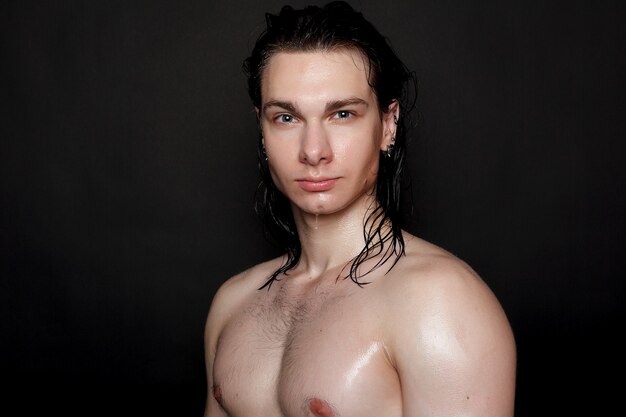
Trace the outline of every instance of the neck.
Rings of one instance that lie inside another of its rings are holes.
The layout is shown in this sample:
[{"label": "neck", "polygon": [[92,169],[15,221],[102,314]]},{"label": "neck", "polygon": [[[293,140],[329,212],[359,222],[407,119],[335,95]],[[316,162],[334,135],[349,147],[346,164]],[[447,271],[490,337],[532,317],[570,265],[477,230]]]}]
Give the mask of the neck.
[{"label": "neck", "polygon": [[[364,234],[365,222],[372,222],[367,218],[379,205],[373,197],[366,197],[355,203],[351,209],[329,214],[316,214],[304,212],[294,207],[294,217],[300,240],[302,251],[298,269],[313,277],[322,275],[328,270],[346,265],[360,253],[366,244]],[[375,229],[378,225],[372,225],[368,223],[366,227]]]}]

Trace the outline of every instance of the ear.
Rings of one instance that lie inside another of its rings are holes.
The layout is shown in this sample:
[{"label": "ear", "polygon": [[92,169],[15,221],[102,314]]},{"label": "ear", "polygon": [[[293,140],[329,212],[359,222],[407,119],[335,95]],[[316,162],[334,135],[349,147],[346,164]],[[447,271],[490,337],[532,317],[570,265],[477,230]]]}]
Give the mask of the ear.
[{"label": "ear", "polygon": [[381,150],[386,151],[389,147],[395,140],[397,128],[397,121],[399,117],[400,113],[400,108],[398,100],[393,100],[388,107],[387,111],[383,112],[382,126],[383,128],[383,137],[381,143]]}]

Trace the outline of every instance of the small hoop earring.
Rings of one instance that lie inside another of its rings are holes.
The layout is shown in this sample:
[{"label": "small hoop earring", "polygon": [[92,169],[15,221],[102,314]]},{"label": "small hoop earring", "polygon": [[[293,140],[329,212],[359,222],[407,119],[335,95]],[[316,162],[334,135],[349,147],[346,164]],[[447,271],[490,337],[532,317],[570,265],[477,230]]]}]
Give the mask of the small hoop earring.
[{"label": "small hoop earring", "polygon": [[391,143],[389,144],[384,152],[385,157],[390,158],[392,154],[394,146],[395,146],[395,137],[392,137]]}]

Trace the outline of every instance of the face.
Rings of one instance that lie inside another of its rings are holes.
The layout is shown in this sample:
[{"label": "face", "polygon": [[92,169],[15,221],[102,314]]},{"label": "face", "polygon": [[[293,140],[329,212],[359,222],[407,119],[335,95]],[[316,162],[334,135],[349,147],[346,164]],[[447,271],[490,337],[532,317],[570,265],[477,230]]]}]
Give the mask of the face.
[{"label": "face", "polygon": [[271,175],[276,187],[291,201],[293,209],[312,214],[331,214],[353,207],[358,202],[366,202],[373,197],[378,170],[380,150],[385,150],[395,135],[393,116],[397,114],[397,103],[393,103],[386,112],[381,112],[367,78],[367,65],[359,52],[346,50],[331,52],[278,53],[271,57],[263,73],[261,95],[263,104],[258,110]]}]

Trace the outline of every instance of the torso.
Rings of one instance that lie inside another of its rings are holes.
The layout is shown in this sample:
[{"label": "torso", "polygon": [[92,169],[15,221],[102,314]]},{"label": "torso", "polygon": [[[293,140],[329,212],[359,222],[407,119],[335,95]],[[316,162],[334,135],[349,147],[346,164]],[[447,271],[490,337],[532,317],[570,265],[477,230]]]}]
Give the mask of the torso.
[{"label": "torso", "polygon": [[[380,297],[380,280],[393,279],[393,274],[384,275],[382,270],[367,276],[372,283],[361,288],[348,279],[336,281],[337,270],[310,283],[305,277],[292,274],[273,284],[270,288],[251,292],[225,325],[217,343],[213,374],[216,393],[229,416],[290,417],[316,416],[320,417],[361,416],[392,417],[401,416],[401,390],[398,376],[386,350],[384,328],[384,297]],[[251,273],[247,278],[252,282],[259,283]]]},{"label": "torso", "polygon": [[466,264],[443,249],[405,234],[406,253],[389,273],[387,262],[363,279],[371,284],[360,287],[349,279],[336,279],[340,268],[331,269],[313,279],[296,268],[267,289],[258,290],[281,264],[281,259],[265,262],[235,276],[223,284],[214,300],[206,329],[208,381],[217,402],[209,395],[205,417],[399,417],[435,415],[512,416],[515,390],[515,345],[511,329],[500,304],[484,282]]}]

